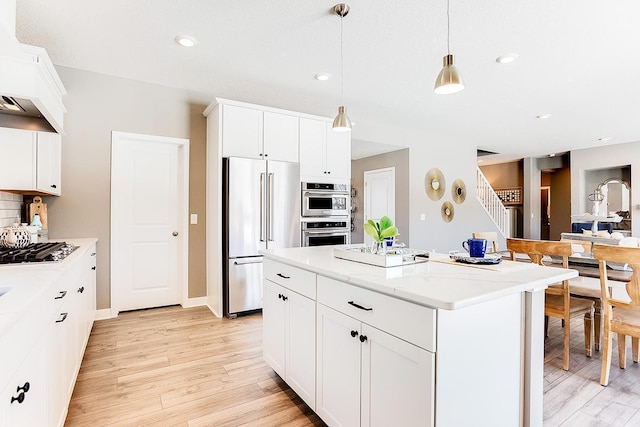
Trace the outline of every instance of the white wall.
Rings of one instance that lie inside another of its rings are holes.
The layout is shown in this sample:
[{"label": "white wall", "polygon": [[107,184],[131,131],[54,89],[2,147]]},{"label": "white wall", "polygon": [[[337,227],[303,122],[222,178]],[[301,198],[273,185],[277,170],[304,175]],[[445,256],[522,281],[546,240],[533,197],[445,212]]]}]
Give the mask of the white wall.
[{"label": "white wall", "polygon": [[592,211],[586,196],[594,189],[587,186],[585,171],[609,168],[615,168],[627,165],[631,165],[631,177],[630,181],[631,189],[631,206],[632,234],[636,236],[640,235],[640,179],[636,179],[640,166],[640,141],[631,143],[611,145],[573,151],[571,153],[571,181],[572,185],[571,200],[571,215],[577,215]]},{"label": "white wall", "polygon": [[[433,250],[446,253],[450,250],[463,250],[460,243],[470,237],[473,231],[493,231],[497,229],[477,199],[476,180],[477,156],[475,146],[469,146],[452,142],[445,143],[423,142],[418,144],[410,144],[409,215],[410,229],[409,244],[410,248]],[[425,192],[424,181],[426,172],[433,167],[439,168],[444,173],[446,184],[446,192],[440,201],[430,200]],[[455,179],[462,179],[466,186],[467,192],[466,200],[460,205],[453,202],[451,186]],[[441,206],[446,201],[452,201],[455,212],[453,220],[447,224],[441,217]],[[425,213],[426,221],[420,221],[420,213]]]}]

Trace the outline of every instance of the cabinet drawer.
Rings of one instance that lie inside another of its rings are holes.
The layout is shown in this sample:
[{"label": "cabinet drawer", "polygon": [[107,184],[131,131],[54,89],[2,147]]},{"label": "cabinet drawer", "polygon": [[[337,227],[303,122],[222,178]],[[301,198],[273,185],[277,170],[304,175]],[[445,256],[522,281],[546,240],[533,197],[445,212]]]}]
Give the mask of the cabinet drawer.
[{"label": "cabinet drawer", "polygon": [[292,290],[313,300],[316,300],[316,274],[305,270],[270,260],[265,259],[264,264],[264,278],[271,281],[279,284],[288,289]]},{"label": "cabinet drawer", "polygon": [[317,278],[317,301],[325,305],[375,327],[388,333],[432,352],[436,351],[435,337],[436,317],[436,310],[372,291],[321,276]]}]

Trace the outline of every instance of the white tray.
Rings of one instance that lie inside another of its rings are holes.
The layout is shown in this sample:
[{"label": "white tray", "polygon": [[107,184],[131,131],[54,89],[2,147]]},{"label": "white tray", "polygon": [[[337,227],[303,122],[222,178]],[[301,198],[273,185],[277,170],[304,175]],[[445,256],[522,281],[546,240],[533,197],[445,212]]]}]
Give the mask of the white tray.
[{"label": "white tray", "polygon": [[[416,255],[426,254],[426,251],[421,250],[401,249],[405,253],[399,254],[394,253],[380,254],[371,254],[369,246],[360,245],[355,246],[343,246],[334,248],[334,257],[351,261],[358,262],[381,267],[392,267],[413,264],[428,261],[428,258],[416,258]],[[395,250],[390,248],[389,253]]]}]

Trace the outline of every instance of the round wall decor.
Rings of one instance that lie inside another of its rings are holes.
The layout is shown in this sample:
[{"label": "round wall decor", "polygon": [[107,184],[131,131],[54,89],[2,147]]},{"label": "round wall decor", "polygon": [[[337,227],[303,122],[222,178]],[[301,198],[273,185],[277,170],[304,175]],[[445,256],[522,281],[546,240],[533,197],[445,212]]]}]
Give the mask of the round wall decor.
[{"label": "round wall decor", "polygon": [[454,216],[454,207],[452,203],[448,201],[447,201],[445,202],[444,202],[441,208],[441,213],[442,219],[446,222],[451,222]]},{"label": "round wall decor", "polygon": [[455,203],[460,204],[466,199],[466,187],[464,183],[461,179],[457,179],[453,182],[452,189],[452,196]]},{"label": "round wall decor", "polygon": [[426,173],[425,178],[425,190],[427,194],[430,199],[436,201],[441,199],[444,194],[446,187],[445,179],[443,173],[437,168],[432,168]]}]

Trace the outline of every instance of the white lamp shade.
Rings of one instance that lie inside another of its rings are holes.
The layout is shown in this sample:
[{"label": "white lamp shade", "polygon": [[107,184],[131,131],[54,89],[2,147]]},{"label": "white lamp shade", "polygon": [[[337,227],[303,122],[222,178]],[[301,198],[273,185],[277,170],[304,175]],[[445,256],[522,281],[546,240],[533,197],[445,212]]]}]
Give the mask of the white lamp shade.
[{"label": "white lamp shade", "polygon": [[457,69],[453,64],[453,55],[449,54],[443,57],[443,67],[436,80],[434,88],[434,92],[438,94],[450,94],[458,92],[464,89],[464,82],[460,74]]},{"label": "white lamp shade", "polygon": [[346,113],[346,108],[343,106],[339,106],[338,111],[338,115],[334,118],[332,129],[335,131],[344,132],[351,131],[352,125],[350,120]]}]

